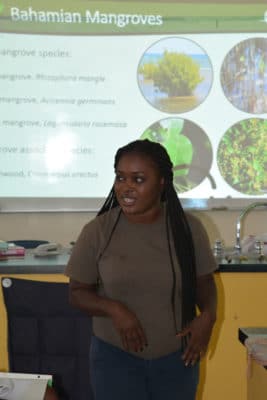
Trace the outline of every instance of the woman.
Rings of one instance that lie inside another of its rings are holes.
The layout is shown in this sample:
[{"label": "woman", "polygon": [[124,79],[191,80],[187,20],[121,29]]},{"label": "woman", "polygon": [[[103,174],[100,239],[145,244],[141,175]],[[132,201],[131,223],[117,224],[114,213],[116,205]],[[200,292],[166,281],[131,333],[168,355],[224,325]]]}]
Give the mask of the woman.
[{"label": "woman", "polygon": [[[172,400],[176,399],[193,400],[197,389],[199,359],[206,351],[216,316],[216,290],[212,274],[216,267],[205,230],[196,218],[184,213],[173,185],[172,163],[164,147],[157,143],[146,140],[137,140],[119,149],[115,157],[115,181],[111,191],[98,216],[84,227],[74,247],[66,272],[70,279],[70,300],[72,304],[93,316],[93,327],[94,333],[91,346],[91,380],[96,400]],[[196,305],[200,311],[196,316]]]}]

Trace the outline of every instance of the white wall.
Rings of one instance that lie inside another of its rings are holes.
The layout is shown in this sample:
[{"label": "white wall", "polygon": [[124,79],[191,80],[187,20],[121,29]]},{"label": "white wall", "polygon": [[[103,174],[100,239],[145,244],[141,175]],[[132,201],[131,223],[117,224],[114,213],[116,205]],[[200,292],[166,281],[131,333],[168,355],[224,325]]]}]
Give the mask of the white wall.
[{"label": "white wall", "polygon": [[[75,241],[83,225],[88,221],[93,218],[95,214],[91,213],[82,213],[79,212],[75,213],[0,213],[0,240],[29,239],[45,239],[58,242],[64,245],[68,245],[70,241]],[[212,245],[217,238],[222,238],[227,246],[233,245],[235,240],[235,234],[236,220],[239,212],[235,211],[200,211],[193,213],[200,218],[207,230]],[[267,233],[267,209],[257,209],[248,214],[244,220],[244,235]]]}]

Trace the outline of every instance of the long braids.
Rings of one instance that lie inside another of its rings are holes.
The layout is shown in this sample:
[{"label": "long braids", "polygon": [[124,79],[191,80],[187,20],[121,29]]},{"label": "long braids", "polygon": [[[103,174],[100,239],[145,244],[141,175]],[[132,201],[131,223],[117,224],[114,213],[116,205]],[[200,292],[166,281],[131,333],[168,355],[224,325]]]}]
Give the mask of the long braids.
[{"label": "long braids", "polygon": [[170,226],[173,238],[176,256],[179,261],[181,271],[182,283],[181,287],[182,293],[182,327],[186,327],[189,322],[196,316],[196,279],[195,256],[194,246],[190,229],[184,212],[172,183],[165,185],[165,196],[167,215],[166,219],[167,227],[167,233],[169,225]]},{"label": "long braids", "polygon": [[118,206],[118,202],[115,195],[114,189],[113,186],[109,193],[104,203],[99,211],[98,210],[97,216],[98,216],[104,213],[117,206]]},{"label": "long braids", "polygon": [[[186,327],[189,322],[195,317],[196,309],[195,310],[196,300],[196,275],[194,246],[190,229],[183,209],[174,187],[173,182],[173,178],[172,163],[168,154],[164,147],[158,143],[147,140],[136,140],[119,149],[115,155],[114,168],[116,169],[120,158],[126,154],[133,153],[145,155],[151,159],[159,169],[160,174],[164,179],[164,189],[161,200],[166,202],[166,222],[167,236],[170,256],[173,276],[172,305],[174,311],[174,300],[176,288],[176,277],[171,248],[169,231],[171,232],[174,244],[175,254],[180,264],[182,284],[181,286],[182,294],[182,328]],[[117,206],[118,202],[115,195],[114,188],[112,188],[104,204],[97,214],[100,215]],[[113,233],[118,222],[118,218],[112,230]],[[108,242],[110,242],[111,235]]]}]

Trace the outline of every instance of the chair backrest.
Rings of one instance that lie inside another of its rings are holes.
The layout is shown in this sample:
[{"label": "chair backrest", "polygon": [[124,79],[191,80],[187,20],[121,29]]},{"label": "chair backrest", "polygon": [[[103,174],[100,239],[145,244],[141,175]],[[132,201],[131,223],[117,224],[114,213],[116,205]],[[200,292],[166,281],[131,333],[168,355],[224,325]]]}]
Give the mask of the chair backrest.
[{"label": "chair backrest", "polygon": [[90,383],[89,368],[89,352],[92,329],[91,318],[70,306],[68,299],[68,283],[62,283],[34,281],[8,277],[3,277],[2,282],[2,287],[5,306],[7,311],[9,368],[10,372],[49,374],[53,375],[54,386],[61,400],[89,400],[93,399]]}]

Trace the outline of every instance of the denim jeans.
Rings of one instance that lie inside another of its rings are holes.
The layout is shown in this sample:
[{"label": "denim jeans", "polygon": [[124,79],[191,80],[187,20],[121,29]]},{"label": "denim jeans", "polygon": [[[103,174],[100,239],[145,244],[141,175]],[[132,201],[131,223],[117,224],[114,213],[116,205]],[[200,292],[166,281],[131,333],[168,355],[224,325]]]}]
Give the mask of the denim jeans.
[{"label": "denim jeans", "polygon": [[143,359],[128,353],[93,336],[91,344],[90,358],[91,378],[91,382],[95,397],[95,400],[194,400],[197,388],[199,373],[199,365],[191,366],[186,367],[181,358],[181,350],[166,356],[150,360]]}]

